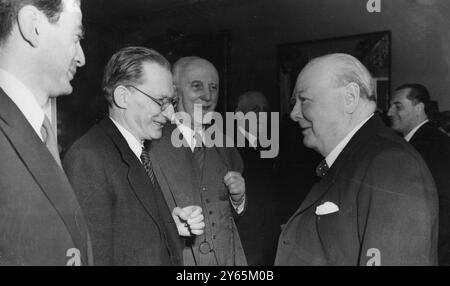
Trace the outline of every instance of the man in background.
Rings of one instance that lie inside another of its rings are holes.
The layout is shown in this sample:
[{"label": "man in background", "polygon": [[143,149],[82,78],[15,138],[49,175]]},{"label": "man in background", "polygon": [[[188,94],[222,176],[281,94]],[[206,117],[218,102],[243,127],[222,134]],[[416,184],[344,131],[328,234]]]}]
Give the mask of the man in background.
[{"label": "man in background", "polygon": [[[236,112],[242,112],[248,119],[250,115],[256,115],[257,130],[251,130],[250,126],[250,120],[245,120],[243,125],[237,127],[238,136],[243,136],[245,139],[245,146],[236,146],[244,162],[244,170],[243,175],[246,181],[246,195],[251,203],[247,208],[245,215],[241,217],[237,220],[237,225],[247,259],[248,265],[254,266],[267,265],[273,265],[276,249],[276,245],[280,230],[277,217],[275,192],[277,191],[273,166],[274,162],[273,158],[262,158],[261,154],[261,150],[267,149],[261,146],[260,139],[262,132],[269,133],[270,111],[269,105],[266,96],[258,91],[248,91],[239,96]],[[263,120],[259,115],[263,113],[267,116],[267,121]]]},{"label": "man in background", "polygon": [[345,54],[331,54],[314,59],[305,66],[298,76],[294,92],[296,103],[290,117],[298,123],[304,136],[303,143],[321,154],[325,158],[315,171],[322,179],[314,185],[300,207],[285,225],[279,240],[275,265],[435,265],[437,261],[437,194],[431,174],[419,154],[413,148],[386,126],[375,112],[376,104],[373,79],[367,69],[355,57]]},{"label": "man in background", "polygon": [[72,93],[71,81],[77,70],[85,64],[85,58],[80,43],[83,33],[80,1],[72,0],[27,0],[0,0],[0,206],[0,265],[92,265],[90,243],[86,225],[77,200],[62,167],[57,147],[56,134],[50,121],[50,99],[58,96]]},{"label": "man in background", "polygon": [[388,114],[392,124],[392,129],[398,132],[420,153],[427,164],[434,178],[439,195],[439,235],[438,252],[440,265],[450,265],[450,178],[449,174],[450,160],[450,140],[446,134],[442,133],[434,122],[430,121],[430,106],[431,102],[428,90],[422,84],[404,84],[397,88],[391,101],[391,105]]},{"label": "man in background", "polygon": [[[208,61],[198,57],[186,57],[178,60],[173,67],[175,93],[179,100],[178,111],[186,115],[185,121],[178,120],[173,124],[164,126],[162,138],[150,146],[150,155],[154,164],[155,173],[161,185],[166,201],[171,208],[178,206],[197,205],[202,206],[205,219],[205,227],[203,235],[195,237],[191,240],[186,240],[183,251],[184,265],[215,266],[246,265],[246,261],[234,218],[243,214],[246,205],[245,190],[245,182],[241,174],[243,168],[241,157],[235,148],[213,147],[205,147],[205,134],[208,126],[202,125],[206,114],[214,111],[217,104],[219,93],[219,79],[217,69]],[[179,133],[185,145],[181,147],[175,147],[172,141],[172,132]],[[201,116],[194,116],[194,109],[196,104]]]}]

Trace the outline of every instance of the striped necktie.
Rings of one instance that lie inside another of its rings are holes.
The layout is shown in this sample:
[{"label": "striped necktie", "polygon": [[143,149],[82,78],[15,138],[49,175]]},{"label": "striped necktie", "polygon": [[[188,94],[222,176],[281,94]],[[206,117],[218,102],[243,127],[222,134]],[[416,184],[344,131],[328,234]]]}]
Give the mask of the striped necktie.
[{"label": "striped necktie", "polygon": [[156,179],[153,170],[149,154],[145,147],[144,148],[143,146],[141,155],[140,157],[147,174],[151,180],[152,184],[155,186]]},{"label": "striped necktie", "polygon": [[47,116],[44,117],[43,125],[42,125],[40,130],[43,140],[44,143],[51,154],[54,158],[56,162],[60,167],[62,166],[61,161],[59,155],[58,148],[55,135],[51,126],[51,124]]}]

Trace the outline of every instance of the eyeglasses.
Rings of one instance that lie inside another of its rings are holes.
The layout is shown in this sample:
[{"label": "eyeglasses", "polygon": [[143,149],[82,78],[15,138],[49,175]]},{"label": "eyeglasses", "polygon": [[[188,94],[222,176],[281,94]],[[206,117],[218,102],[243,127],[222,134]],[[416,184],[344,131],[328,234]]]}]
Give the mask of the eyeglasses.
[{"label": "eyeglasses", "polygon": [[169,107],[171,105],[174,107],[176,107],[178,103],[178,97],[170,97],[172,98],[167,97],[160,99],[155,98],[132,85],[128,85],[125,87],[131,87],[143,94],[149,98],[154,102],[159,105],[162,111],[163,111]]}]

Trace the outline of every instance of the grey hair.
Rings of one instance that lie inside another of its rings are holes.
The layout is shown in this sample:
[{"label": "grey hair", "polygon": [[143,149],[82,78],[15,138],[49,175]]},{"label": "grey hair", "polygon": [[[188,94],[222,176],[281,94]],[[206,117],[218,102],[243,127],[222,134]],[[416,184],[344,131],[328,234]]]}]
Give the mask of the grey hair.
[{"label": "grey hair", "polygon": [[199,60],[205,60],[201,58],[196,56],[189,56],[187,57],[183,57],[177,60],[173,65],[172,71],[173,75],[173,81],[176,86],[179,84],[179,79],[180,81],[181,74],[187,65],[194,61]]},{"label": "grey hair", "polygon": [[367,100],[376,102],[375,83],[371,74],[368,70],[359,60],[352,56],[348,54],[340,53],[335,53],[326,55],[313,59],[309,64],[324,60],[329,60],[337,65],[337,69],[333,73],[335,82],[337,86],[344,86],[350,83],[355,83],[359,86],[360,90],[361,97],[367,99]]}]

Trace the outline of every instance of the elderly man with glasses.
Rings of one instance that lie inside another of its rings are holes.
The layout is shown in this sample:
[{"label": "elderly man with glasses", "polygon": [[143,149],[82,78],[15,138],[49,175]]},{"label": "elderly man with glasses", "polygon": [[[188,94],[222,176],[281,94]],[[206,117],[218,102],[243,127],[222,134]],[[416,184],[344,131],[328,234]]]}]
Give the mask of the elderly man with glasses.
[{"label": "elderly man with glasses", "polygon": [[152,164],[147,152],[142,152],[145,140],[160,139],[164,125],[173,113],[173,105],[176,101],[173,96],[172,76],[170,70],[170,65],[165,58],[155,51],[141,47],[128,47],[120,50],[112,56],[105,69],[102,87],[109,105],[109,114],[98,124],[93,127],[71,147],[64,159],[64,166],[77,195],[85,215],[92,239],[95,265],[182,265],[181,242],[180,236],[202,235],[204,226],[201,207],[191,205],[180,208],[173,208],[171,213],[165,201],[152,169]]}]

